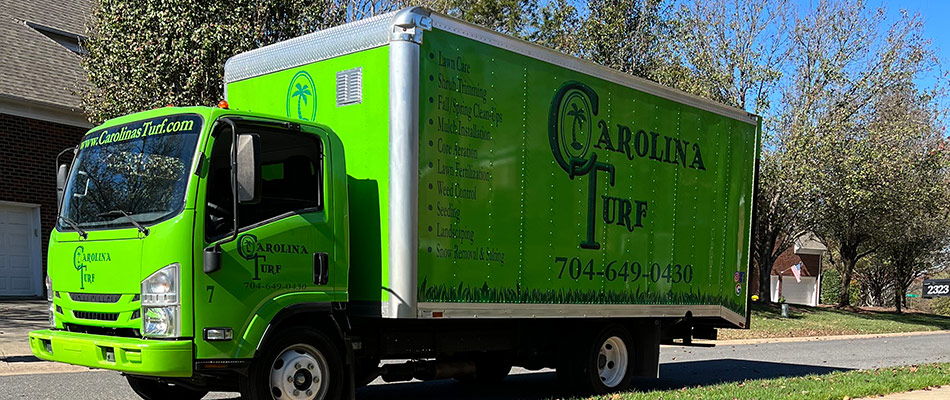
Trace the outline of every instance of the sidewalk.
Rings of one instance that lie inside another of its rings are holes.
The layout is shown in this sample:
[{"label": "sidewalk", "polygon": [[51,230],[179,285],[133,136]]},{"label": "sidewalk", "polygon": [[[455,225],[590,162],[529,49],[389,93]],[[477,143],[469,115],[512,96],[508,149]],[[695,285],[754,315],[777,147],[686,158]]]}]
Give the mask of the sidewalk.
[{"label": "sidewalk", "polygon": [[950,399],[950,386],[944,386],[936,388],[912,391],[908,392],[898,393],[882,396],[862,398],[857,400],[871,399],[880,400],[939,400]]},{"label": "sidewalk", "polygon": [[15,300],[0,300],[0,357],[11,356],[20,356],[32,354],[28,342],[28,331],[48,328],[48,320],[47,301],[43,299],[17,299]]},{"label": "sidewalk", "polygon": [[33,356],[29,346],[28,337],[28,331],[48,328],[48,320],[47,301],[43,299],[2,299],[0,303],[0,376],[39,373],[72,372],[88,371],[88,368],[56,363],[41,361]]}]

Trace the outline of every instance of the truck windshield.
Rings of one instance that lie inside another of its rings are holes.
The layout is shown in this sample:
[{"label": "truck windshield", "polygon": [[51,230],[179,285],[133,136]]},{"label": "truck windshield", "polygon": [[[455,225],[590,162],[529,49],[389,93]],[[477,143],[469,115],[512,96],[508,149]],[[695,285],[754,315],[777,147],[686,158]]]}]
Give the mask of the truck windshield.
[{"label": "truck windshield", "polygon": [[[144,120],[91,132],[82,139],[79,152],[70,171],[63,199],[62,216],[84,229],[101,229],[135,225],[132,220],[141,224],[155,223],[175,215],[183,209],[186,186],[202,123],[199,115],[173,115]],[[59,223],[58,230],[69,230],[71,225]]]}]

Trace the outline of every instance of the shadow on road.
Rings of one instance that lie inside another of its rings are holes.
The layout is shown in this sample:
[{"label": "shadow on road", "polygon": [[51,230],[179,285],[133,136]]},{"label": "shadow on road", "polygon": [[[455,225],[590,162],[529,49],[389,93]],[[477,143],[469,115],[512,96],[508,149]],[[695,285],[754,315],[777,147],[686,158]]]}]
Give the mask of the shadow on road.
[{"label": "shadow on road", "polygon": [[[32,299],[15,301],[5,300],[0,305],[0,334],[4,333],[8,334],[24,332],[35,329],[42,329],[48,325],[48,313],[46,309],[47,303],[45,299],[41,300],[37,300]],[[25,341],[26,336],[22,337]]]},{"label": "shadow on road", "polygon": [[[536,400],[565,397],[564,393],[560,390],[553,372],[511,375],[502,383],[495,385],[466,385],[447,380],[429,382],[403,383],[371,386],[359,389],[357,398],[361,400],[442,399],[450,398],[455,399]],[[660,365],[660,380],[638,379],[635,383],[636,390],[641,391],[679,389],[680,388],[731,382],[739,382],[750,379],[761,379],[802,376],[816,374],[825,374],[846,369],[814,366],[731,359],[667,363]]]},{"label": "shadow on road", "polygon": [[40,359],[34,356],[5,356],[7,357],[0,356],[0,362],[11,363],[23,363],[40,362],[45,361]]}]

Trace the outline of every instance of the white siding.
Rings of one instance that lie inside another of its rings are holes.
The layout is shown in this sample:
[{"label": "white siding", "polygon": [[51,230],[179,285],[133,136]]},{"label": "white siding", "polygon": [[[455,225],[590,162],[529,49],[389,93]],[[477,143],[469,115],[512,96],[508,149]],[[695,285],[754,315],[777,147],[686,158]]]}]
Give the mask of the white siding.
[{"label": "white siding", "polygon": [[[786,276],[783,279],[782,295],[786,298],[786,302],[790,304],[794,304],[812,306],[818,306],[818,301],[817,295],[818,291],[818,281],[816,277],[802,277],[801,282],[797,282],[793,276]],[[779,296],[778,279],[778,275],[771,275],[771,300],[777,303]]]}]

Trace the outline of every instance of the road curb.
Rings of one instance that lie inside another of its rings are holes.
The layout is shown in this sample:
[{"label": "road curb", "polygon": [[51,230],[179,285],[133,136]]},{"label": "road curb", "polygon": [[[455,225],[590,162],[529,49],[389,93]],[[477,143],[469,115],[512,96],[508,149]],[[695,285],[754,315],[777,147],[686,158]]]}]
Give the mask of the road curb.
[{"label": "road curb", "polygon": [[814,336],[796,337],[774,338],[740,339],[707,341],[709,340],[694,340],[695,343],[710,344],[714,344],[720,346],[777,343],[804,342],[817,341],[844,340],[865,339],[895,337],[919,336],[943,334],[950,334],[950,330],[938,330],[936,331],[928,331],[906,332],[892,333],[870,334],[848,335]]}]

